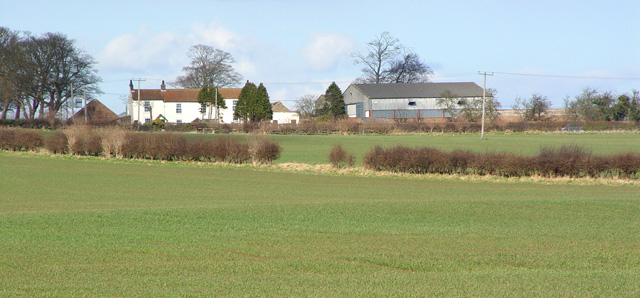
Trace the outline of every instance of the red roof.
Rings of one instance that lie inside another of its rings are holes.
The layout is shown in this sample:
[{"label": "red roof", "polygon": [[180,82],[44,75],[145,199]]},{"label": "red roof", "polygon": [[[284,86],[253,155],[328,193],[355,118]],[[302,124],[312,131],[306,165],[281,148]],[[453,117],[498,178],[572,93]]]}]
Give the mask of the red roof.
[{"label": "red roof", "polygon": [[[153,100],[162,100],[166,102],[197,102],[197,96],[201,89],[169,89],[165,90],[157,89],[140,89],[140,100],[148,101]],[[241,89],[242,88],[220,88],[219,91],[224,99],[238,99]],[[138,89],[131,90],[132,100],[138,100]]]}]

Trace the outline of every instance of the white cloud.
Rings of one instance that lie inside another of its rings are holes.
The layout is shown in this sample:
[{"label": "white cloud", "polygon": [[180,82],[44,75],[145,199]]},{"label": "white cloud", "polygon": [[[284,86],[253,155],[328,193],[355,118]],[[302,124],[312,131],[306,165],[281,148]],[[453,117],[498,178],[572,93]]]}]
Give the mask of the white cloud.
[{"label": "white cloud", "polygon": [[[166,72],[168,68],[178,71],[189,62],[186,53],[191,46],[198,44],[210,45],[232,53],[234,50],[242,49],[242,39],[234,33],[213,23],[207,25],[201,24],[192,25],[189,34],[183,34],[174,31],[154,32],[143,25],[137,33],[128,33],[112,38],[98,56],[101,67],[111,70],[124,70],[149,73]],[[244,70],[255,73],[255,68],[249,61],[242,61],[240,67]]]},{"label": "white cloud", "polygon": [[192,32],[189,36],[189,39],[195,44],[204,44],[216,47],[226,51],[232,51],[237,48],[242,39],[239,36],[223,27],[219,26],[214,22],[213,22],[208,25],[200,24],[196,24],[191,27]]},{"label": "white cloud", "polygon": [[313,40],[303,49],[303,54],[314,71],[323,71],[334,70],[341,59],[347,58],[354,48],[354,42],[351,40],[339,34],[328,34],[324,35],[317,35],[313,36]]},{"label": "white cloud", "polygon": [[99,55],[100,66],[111,69],[142,71],[147,71],[158,68],[164,68],[168,65],[174,66],[181,63],[184,59],[183,47],[184,42],[179,35],[169,31],[162,32],[158,34],[153,34],[144,26],[135,34],[124,34],[111,40]]},{"label": "white cloud", "polygon": [[256,76],[257,72],[256,66],[254,64],[247,60],[243,60],[238,62],[237,62],[235,66],[236,71],[241,74],[246,78],[247,77],[251,77]]}]

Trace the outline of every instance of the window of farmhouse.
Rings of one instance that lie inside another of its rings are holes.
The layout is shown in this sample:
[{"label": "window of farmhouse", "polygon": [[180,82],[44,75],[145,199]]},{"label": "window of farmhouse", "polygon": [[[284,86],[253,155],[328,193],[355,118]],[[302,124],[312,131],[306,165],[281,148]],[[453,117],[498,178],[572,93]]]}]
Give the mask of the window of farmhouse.
[{"label": "window of farmhouse", "polygon": [[145,112],[149,112],[150,110],[150,103],[149,101],[145,101],[144,104],[144,110]]},{"label": "window of farmhouse", "polygon": [[182,112],[182,108],[181,104],[178,103],[176,106],[176,112],[177,114],[181,114]]}]

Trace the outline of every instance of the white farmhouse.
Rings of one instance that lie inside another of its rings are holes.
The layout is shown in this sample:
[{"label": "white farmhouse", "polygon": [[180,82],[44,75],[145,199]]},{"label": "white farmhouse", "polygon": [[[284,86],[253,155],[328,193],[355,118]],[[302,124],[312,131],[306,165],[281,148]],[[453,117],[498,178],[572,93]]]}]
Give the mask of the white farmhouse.
[{"label": "white farmhouse", "polygon": [[[443,106],[437,105],[437,99],[442,98],[447,90],[459,99],[459,103],[468,100],[481,100],[483,95],[483,88],[472,82],[460,82],[456,83],[426,83],[382,84],[351,84],[343,93],[345,103],[348,116],[363,118],[373,117],[388,118],[445,118],[450,117]],[[459,110],[463,105],[459,104]]]},{"label": "white farmhouse", "polygon": [[[132,123],[139,121],[139,123],[148,123],[161,116],[165,118],[167,122],[174,123],[188,123],[197,120],[216,120],[216,109],[212,106],[201,105],[197,99],[200,89],[166,89],[165,85],[163,81],[160,89],[140,89],[138,94],[138,89],[134,89],[132,81],[129,85],[130,89],[129,98],[127,105],[127,115],[131,117]],[[237,122],[233,115],[240,92],[242,88],[220,88],[219,91],[222,96],[227,108],[219,110],[219,121],[222,123],[228,123]]]}]

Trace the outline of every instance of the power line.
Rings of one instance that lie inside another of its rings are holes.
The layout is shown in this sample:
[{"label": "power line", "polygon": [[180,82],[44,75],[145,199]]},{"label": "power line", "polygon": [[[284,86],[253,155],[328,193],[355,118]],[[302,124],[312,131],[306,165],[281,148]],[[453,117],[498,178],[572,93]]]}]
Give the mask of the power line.
[{"label": "power line", "polygon": [[541,77],[554,78],[580,79],[591,79],[614,80],[640,80],[640,78],[626,77],[611,77],[589,76],[580,76],[564,75],[542,74],[517,73],[509,72],[493,72],[496,74],[506,75],[519,76]]}]

